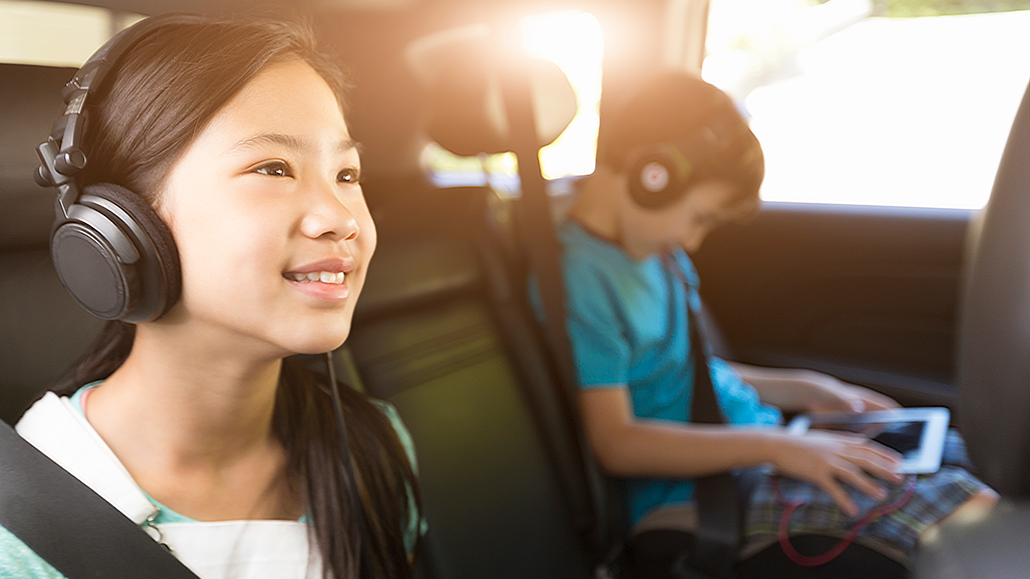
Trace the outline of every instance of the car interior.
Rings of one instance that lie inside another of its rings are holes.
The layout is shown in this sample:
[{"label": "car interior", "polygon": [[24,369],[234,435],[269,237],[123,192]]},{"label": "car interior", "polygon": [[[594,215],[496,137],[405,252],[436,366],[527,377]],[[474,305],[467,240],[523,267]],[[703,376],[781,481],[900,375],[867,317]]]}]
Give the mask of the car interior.
[{"label": "car interior", "polygon": [[[379,233],[379,243],[349,338],[334,357],[337,377],[394,405],[414,438],[428,530],[415,569],[423,579],[603,577],[627,530],[616,482],[602,474],[585,444],[564,363],[529,304],[527,289],[535,251],[557,247],[540,241],[526,191],[532,186],[548,191],[548,213],[559,219],[573,198],[575,177],[545,181],[530,156],[568,127],[578,107],[572,88],[557,66],[531,57],[503,52],[523,16],[559,10],[589,10],[606,30],[598,139],[603,143],[605,114],[634,80],[665,65],[663,36],[674,34],[697,67],[703,52],[708,2],[665,0],[502,0],[330,0],[250,4],[228,0],[102,0],[86,4],[145,15],[173,12],[232,14],[246,11],[306,18],[345,65],[352,82],[349,123],[362,148],[363,188]],[[981,477],[999,491],[1004,501],[986,519],[946,528],[918,551],[913,577],[1027,577],[1030,571],[1020,540],[1030,529],[1030,363],[1030,148],[1030,87],[1017,112],[988,204],[980,210],[768,202],[751,222],[716,230],[695,257],[710,326],[716,330],[719,354],[752,365],[813,368],[890,395],[906,406],[946,406],[965,438]],[[76,68],[0,62],[0,418],[10,425],[84,349],[103,324],[83,311],[60,285],[47,250],[54,194],[33,183],[36,147],[61,109],[60,91]],[[486,180],[482,184],[439,184],[419,161],[428,142],[467,158],[519,150],[522,196]],[[670,9],[680,10],[683,27],[668,27]]]}]

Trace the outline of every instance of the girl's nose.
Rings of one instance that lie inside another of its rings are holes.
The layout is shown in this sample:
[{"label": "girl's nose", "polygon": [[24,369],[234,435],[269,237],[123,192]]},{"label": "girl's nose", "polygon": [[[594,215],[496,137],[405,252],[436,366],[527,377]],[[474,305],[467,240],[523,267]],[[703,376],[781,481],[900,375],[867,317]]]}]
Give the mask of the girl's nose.
[{"label": "girl's nose", "polygon": [[303,219],[301,225],[301,230],[304,235],[314,239],[322,237],[328,237],[334,240],[354,240],[360,233],[360,228],[354,214],[339,194],[335,187],[325,187],[314,193],[318,201],[312,204]]}]

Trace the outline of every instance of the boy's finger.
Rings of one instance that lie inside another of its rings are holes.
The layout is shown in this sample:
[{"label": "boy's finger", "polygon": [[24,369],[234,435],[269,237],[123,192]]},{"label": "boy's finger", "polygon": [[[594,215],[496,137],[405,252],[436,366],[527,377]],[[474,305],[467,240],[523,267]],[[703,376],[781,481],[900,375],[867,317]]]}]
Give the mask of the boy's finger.
[{"label": "boy's finger", "polygon": [[857,515],[857,507],[845,490],[832,479],[819,484],[820,488],[829,495],[841,510],[849,516],[853,517]]},{"label": "boy's finger", "polygon": [[863,398],[868,410],[885,410],[899,408],[900,406],[896,401],[886,396],[870,390],[865,392]]},{"label": "boy's finger", "polygon": [[878,444],[868,445],[864,455],[851,458],[852,462],[864,470],[882,479],[897,483],[902,481],[904,477],[900,472],[902,460],[899,454],[888,448]]},{"label": "boy's finger", "polygon": [[865,474],[862,470],[857,468],[841,467],[837,478],[849,484],[860,492],[876,500],[881,500],[886,497],[886,491],[870,477]]}]

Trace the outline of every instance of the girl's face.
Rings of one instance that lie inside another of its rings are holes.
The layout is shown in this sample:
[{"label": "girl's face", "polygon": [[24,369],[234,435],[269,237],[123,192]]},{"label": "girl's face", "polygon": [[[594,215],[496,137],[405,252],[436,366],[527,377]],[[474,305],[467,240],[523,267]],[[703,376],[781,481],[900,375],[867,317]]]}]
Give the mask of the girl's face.
[{"label": "girl's face", "polygon": [[623,244],[628,253],[634,257],[641,259],[676,246],[681,247],[689,253],[696,252],[710,232],[725,224],[746,219],[758,209],[758,199],[741,201],[737,200],[737,192],[734,185],[724,181],[712,180],[697,183],[682,197],[669,206],[656,210],[641,207],[634,202],[627,193],[624,197],[627,206],[623,208],[621,228]]},{"label": "girl's face", "polygon": [[338,347],[349,333],[352,316],[376,242],[376,232],[359,184],[360,164],[357,150],[331,88],[307,63],[297,60],[268,65],[222,108],[172,168],[159,197],[159,212],[173,233],[181,258],[183,279],[182,298],[169,315],[157,323],[188,326],[199,337],[208,337],[237,349],[253,345],[269,355],[322,352]]}]

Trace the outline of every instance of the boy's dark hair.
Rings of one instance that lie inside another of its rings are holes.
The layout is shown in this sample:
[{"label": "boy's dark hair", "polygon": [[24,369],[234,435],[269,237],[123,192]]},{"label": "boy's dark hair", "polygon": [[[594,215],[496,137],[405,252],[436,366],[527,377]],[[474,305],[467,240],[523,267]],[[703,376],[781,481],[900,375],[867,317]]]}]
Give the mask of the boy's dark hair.
[{"label": "boy's dark hair", "polygon": [[697,164],[690,182],[714,179],[728,181],[737,185],[738,199],[756,198],[764,175],[764,160],[760,144],[728,95],[714,86],[684,71],[668,70],[650,76],[630,93],[617,109],[606,135],[607,139],[598,160],[618,172],[623,172],[636,156],[641,147],[662,143],[672,143],[690,138],[719,118],[723,123],[728,118],[740,123],[725,132],[711,149],[703,152],[699,158],[691,159]]}]

